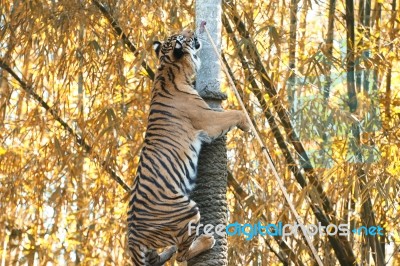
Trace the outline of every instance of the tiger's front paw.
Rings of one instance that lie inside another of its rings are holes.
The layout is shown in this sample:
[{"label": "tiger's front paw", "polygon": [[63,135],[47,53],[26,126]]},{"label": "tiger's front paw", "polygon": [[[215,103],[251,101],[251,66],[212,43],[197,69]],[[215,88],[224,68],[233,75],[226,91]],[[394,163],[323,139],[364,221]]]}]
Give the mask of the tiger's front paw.
[{"label": "tiger's front paw", "polygon": [[199,243],[198,245],[200,246],[202,250],[207,250],[212,248],[215,244],[215,239],[213,235],[212,235],[203,234],[199,236],[195,241],[197,241],[196,245],[198,243]]},{"label": "tiger's front paw", "polygon": [[244,113],[242,113],[242,118],[240,122],[240,123],[236,126],[240,129],[245,132],[251,131],[250,130],[250,124],[249,124],[247,119]]}]

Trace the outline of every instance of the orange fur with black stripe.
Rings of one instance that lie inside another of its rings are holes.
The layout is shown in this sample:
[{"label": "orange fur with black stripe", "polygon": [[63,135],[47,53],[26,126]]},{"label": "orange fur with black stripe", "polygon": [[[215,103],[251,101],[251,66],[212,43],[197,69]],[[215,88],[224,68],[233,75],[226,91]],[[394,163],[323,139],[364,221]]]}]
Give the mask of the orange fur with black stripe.
[{"label": "orange fur with black stripe", "polygon": [[[133,186],[129,204],[128,219],[128,237],[129,247],[134,265],[157,265],[157,262],[146,262],[146,254],[148,250],[170,246],[176,246],[178,251],[177,261],[185,261],[212,247],[215,243],[213,236],[202,235],[198,237],[194,235],[188,235],[188,225],[191,220],[193,225],[197,225],[201,216],[195,202],[188,197],[195,184],[198,158],[202,142],[209,142],[223,135],[236,126],[245,131],[249,129],[245,116],[242,112],[233,110],[220,112],[212,110],[193,87],[192,83],[201,62],[196,54],[202,45],[192,31],[185,30],[179,34],[171,36],[163,43],[155,42],[154,47],[160,62],[153,86],[148,125],[136,178]],[[173,250],[168,256],[172,256]],[[157,258],[158,262],[163,259]]]}]

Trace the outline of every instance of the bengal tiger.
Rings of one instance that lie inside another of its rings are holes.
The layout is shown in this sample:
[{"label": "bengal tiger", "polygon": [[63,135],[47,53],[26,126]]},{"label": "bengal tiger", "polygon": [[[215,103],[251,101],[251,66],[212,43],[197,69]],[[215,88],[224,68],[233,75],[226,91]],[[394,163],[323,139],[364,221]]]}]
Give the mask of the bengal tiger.
[{"label": "bengal tiger", "polygon": [[[196,238],[196,234],[188,235],[188,225],[191,220],[193,225],[198,225],[200,218],[199,209],[194,201],[190,199],[189,194],[195,186],[198,158],[202,143],[211,141],[223,135],[236,126],[244,131],[248,131],[249,127],[244,112],[233,110],[220,112],[212,110],[192,86],[196,74],[200,67],[200,60],[196,53],[201,49],[201,44],[193,31],[185,30],[179,34],[173,35],[164,42],[154,42],[153,47],[159,60],[159,66],[156,73],[152,91],[152,96],[148,118],[148,125],[140,157],[139,164],[129,200],[128,221],[128,244],[131,257],[134,265],[160,265],[174,254],[177,248],[177,261],[185,261],[213,247],[215,241],[213,236],[207,235],[201,235]],[[153,256],[153,261],[149,261],[147,251],[168,246],[174,246],[159,256]]]}]

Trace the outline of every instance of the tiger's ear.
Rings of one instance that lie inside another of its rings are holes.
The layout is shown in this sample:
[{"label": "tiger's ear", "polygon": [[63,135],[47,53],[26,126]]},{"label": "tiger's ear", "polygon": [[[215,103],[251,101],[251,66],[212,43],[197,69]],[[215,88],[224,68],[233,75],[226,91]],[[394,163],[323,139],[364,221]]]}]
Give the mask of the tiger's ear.
[{"label": "tiger's ear", "polygon": [[173,53],[176,59],[180,59],[183,55],[184,54],[183,51],[183,47],[182,43],[178,40],[176,40],[176,41]]},{"label": "tiger's ear", "polygon": [[157,57],[159,56],[159,53],[161,49],[162,44],[158,41],[154,41],[153,44],[153,48],[156,53]]}]

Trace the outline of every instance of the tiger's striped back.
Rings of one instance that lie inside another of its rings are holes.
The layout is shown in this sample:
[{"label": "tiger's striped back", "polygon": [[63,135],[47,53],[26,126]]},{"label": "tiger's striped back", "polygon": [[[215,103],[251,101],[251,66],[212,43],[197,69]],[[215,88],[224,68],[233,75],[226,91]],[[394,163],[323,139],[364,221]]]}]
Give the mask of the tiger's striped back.
[{"label": "tiger's striped back", "polygon": [[133,186],[129,203],[128,220],[128,243],[134,265],[146,265],[145,255],[148,250],[174,245],[178,248],[177,261],[184,261],[214,246],[214,237],[203,235],[195,239],[196,235],[188,235],[188,225],[190,221],[195,225],[200,221],[200,214],[195,202],[189,199],[189,195],[195,184],[198,158],[202,142],[208,142],[224,134],[231,129],[236,126],[246,130],[248,126],[243,114],[238,111],[217,112],[210,109],[192,85],[196,73],[200,66],[200,61],[196,54],[201,45],[192,31],[184,31],[179,34],[170,37],[162,44],[155,41],[154,48],[160,62],[154,82],[147,129],[136,178]]},{"label": "tiger's striped back", "polygon": [[[148,249],[158,248],[177,244],[178,239],[185,233],[182,229],[186,227],[188,218],[196,218],[199,214],[196,204],[188,198],[188,194],[194,187],[197,168],[197,163],[202,141],[201,137],[202,133],[194,130],[189,119],[176,104],[180,100],[201,100],[191,84],[197,68],[200,64],[195,53],[197,44],[194,37],[180,34],[170,37],[159,50],[161,64],[156,75],[152,92],[152,98],[148,120],[148,126],[141,154],[139,166],[130,199],[128,216],[129,236],[129,245],[135,265],[143,265],[143,253]],[[184,53],[179,63],[174,60],[180,55],[176,53]],[[183,49],[174,52],[176,45],[181,45]]]}]

